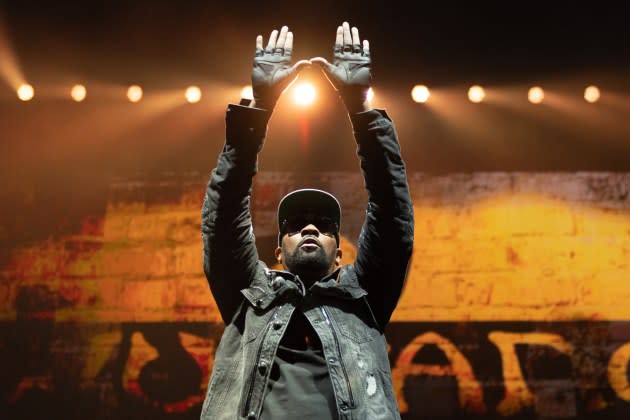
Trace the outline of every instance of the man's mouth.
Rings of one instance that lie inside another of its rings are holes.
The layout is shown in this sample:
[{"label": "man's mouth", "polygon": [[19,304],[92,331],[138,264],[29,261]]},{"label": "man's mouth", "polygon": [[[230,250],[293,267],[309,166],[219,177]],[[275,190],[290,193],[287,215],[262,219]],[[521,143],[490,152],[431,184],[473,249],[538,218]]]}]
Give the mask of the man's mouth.
[{"label": "man's mouth", "polygon": [[300,242],[298,246],[301,248],[310,249],[321,248],[321,244],[316,238],[308,237],[306,238],[305,238]]}]

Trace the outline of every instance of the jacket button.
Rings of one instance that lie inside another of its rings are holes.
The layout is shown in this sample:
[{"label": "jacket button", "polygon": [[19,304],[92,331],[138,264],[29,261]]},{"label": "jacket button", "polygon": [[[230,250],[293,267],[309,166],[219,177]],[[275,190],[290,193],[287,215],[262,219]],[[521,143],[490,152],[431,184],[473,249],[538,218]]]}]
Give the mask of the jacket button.
[{"label": "jacket button", "polygon": [[256,418],[256,413],[252,411],[248,414],[248,420],[255,420]]},{"label": "jacket button", "polygon": [[272,325],[274,330],[279,330],[282,326],[282,322],[280,321],[274,321]]},{"label": "jacket button", "polygon": [[262,375],[265,375],[267,371],[268,365],[266,361],[261,361],[258,366],[259,373]]},{"label": "jacket button", "polygon": [[272,280],[271,285],[274,290],[278,290],[283,284],[285,282],[283,278],[281,276],[277,276]]},{"label": "jacket button", "polygon": [[329,363],[333,364],[337,362],[337,359],[334,357],[332,357],[328,359]]},{"label": "jacket button", "polygon": [[263,300],[261,299],[257,299],[256,302],[256,306],[261,307],[263,304]]}]

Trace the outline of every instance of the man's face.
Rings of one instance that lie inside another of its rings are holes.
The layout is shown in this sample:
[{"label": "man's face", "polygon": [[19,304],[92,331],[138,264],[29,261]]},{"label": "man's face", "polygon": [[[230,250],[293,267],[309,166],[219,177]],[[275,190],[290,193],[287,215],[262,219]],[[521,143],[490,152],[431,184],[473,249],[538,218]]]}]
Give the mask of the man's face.
[{"label": "man's face", "polygon": [[282,237],[281,246],[276,249],[275,254],[286,270],[298,275],[309,283],[315,282],[334,271],[340,264],[342,251],[338,248],[335,235],[338,235],[338,226],[331,219],[311,214],[304,214],[289,218],[282,223]]}]

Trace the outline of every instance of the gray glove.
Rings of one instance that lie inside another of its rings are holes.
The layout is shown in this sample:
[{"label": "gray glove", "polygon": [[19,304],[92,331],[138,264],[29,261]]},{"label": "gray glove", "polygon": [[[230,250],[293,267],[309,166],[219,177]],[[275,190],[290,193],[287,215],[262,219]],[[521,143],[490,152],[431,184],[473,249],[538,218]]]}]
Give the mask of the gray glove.
[{"label": "gray glove", "polygon": [[252,85],[253,95],[256,107],[272,111],[278,99],[282,93],[295,79],[299,70],[310,65],[310,60],[301,60],[292,65],[291,58],[293,43],[293,34],[289,31],[287,26],[283,26],[280,31],[273,30],[270,35],[267,47],[263,49],[263,39],[260,34],[256,40],[256,49],[252,72]]},{"label": "gray glove", "polygon": [[320,66],[331,83],[338,92],[350,112],[362,111],[367,102],[367,93],[370,87],[372,79],[371,68],[371,60],[369,48],[369,43],[366,39],[361,43],[357,27],[350,28],[348,23],[344,22],[337,30],[333,56],[334,60],[333,65],[321,57],[312,58],[311,62]]}]

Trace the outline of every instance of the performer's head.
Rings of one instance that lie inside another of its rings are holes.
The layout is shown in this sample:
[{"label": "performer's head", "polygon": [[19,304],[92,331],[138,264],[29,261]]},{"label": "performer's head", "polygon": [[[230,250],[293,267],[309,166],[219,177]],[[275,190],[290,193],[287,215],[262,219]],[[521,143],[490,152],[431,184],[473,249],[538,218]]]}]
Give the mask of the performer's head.
[{"label": "performer's head", "polygon": [[278,241],[278,246],[275,251],[276,258],[286,270],[299,276],[308,283],[312,283],[331,273],[339,267],[342,254],[340,243],[339,229],[341,221],[341,211],[339,203],[334,196],[324,191],[316,189],[300,189],[287,194],[279,203],[277,217],[279,230]]}]

